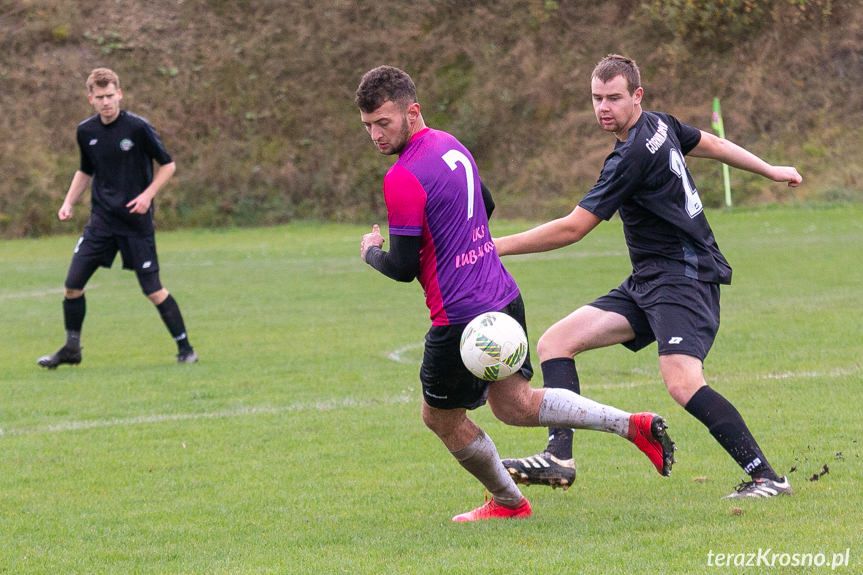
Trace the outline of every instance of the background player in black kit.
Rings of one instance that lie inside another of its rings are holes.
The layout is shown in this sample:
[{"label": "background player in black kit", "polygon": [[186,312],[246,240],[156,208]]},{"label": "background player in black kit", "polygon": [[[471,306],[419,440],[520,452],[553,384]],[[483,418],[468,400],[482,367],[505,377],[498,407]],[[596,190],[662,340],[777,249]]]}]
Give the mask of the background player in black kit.
[{"label": "background player in black kit", "polygon": [[[65,298],[62,302],[67,341],[56,353],[37,359],[40,366],[53,369],[62,364],[78,364],[81,360],[81,330],[86,310],[84,287],[99,266],[111,267],[117,252],[121,252],[124,269],[134,269],[143,292],[156,307],[178,347],[177,362],[192,363],[198,359],[188,339],[180,310],[172,295],[161,285],[155,244],[152,199],[174,173],[175,165],[152,126],[144,119],[119,108],[122,97],[118,75],[109,69],[99,68],[92,71],[87,80],[88,100],[97,113],[77,126],[77,139],[82,159],[57,216],[64,221],[72,217],[74,203],[91,183],[91,216],[75,248],[65,283]],[[153,176],[153,160],[161,165]]]},{"label": "background player in black kit", "polygon": [[[632,275],[610,293],[580,308],[550,327],[538,341],[537,348],[546,387],[563,387],[579,393],[579,382],[573,357],[581,352],[620,343],[634,352],[657,340],[661,374],[670,394],[686,410],[704,424],[719,443],[752,479],[742,483],[727,497],[766,497],[793,492],[786,478],[776,475],[736,408],[704,381],[703,363],[719,327],[719,284],[730,284],[732,270],[718,248],[683,156],[708,157],[795,187],[803,179],[794,167],[771,165],[731,142],[682,123],[670,115],[641,110],[642,90],[638,67],[631,59],[613,54],[601,60],[592,73],[591,88],[596,117],[602,129],[615,135],[618,141],[606,160],[598,181],[570,214],[527,231],[494,240],[500,256],[547,251],[577,242],[601,222],[619,212],[633,268]],[[531,457],[503,460],[517,482],[567,487],[576,475],[572,454],[572,430],[551,428],[547,450]]]}]

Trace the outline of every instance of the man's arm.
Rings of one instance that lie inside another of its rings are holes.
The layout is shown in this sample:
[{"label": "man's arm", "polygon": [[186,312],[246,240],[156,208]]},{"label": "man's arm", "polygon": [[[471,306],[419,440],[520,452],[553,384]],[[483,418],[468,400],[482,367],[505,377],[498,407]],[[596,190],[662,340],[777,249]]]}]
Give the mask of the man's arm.
[{"label": "man's arm", "polygon": [[574,210],[567,216],[553,220],[526,231],[520,233],[493,239],[499,256],[549,251],[578,242],[603,220],[577,205]]},{"label": "man's arm", "polygon": [[58,220],[65,221],[71,219],[73,212],[73,206],[81,195],[87,188],[93,177],[77,169],[74,175],[71,183],[61,207],[58,212]]},{"label": "man's arm", "polygon": [[150,185],[140,194],[126,205],[129,209],[130,213],[145,214],[149,210],[152,200],[159,191],[173,175],[176,169],[175,161],[162,165],[160,165]]},{"label": "man's arm", "polygon": [[701,131],[701,141],[688,154],[695,157],[703,157],[718,160],[733,167],[755,173],[777,182],[788,182],[789,187],[795,187],[802,182],[802,177],[793,166],[776,166],[769,164],[754,154],[727,139],[721,138],[707,132]]},{"label": "man's arm", "polygon": [[420,256],[421,236],[390,235],[391,248],[388,252],[381,249],[384,240],[376,223],[373,227],[372,232],[364,235],[361,244],[361,258],[371,266],[390,278],[402,282],[410,282],[419,275],[420,267]]},{"label": "man's arm", "polygon": [[487,219],[490,219],[493,212],[495,208],[495,203],[491,193],[484,183],[481,182],[481,191],[486,213]]}]

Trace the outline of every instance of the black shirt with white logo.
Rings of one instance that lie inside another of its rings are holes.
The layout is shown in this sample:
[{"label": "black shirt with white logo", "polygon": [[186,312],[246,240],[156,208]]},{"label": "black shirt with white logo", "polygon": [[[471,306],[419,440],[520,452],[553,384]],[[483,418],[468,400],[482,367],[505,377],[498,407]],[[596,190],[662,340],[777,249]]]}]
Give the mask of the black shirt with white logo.
[{"label": "black shirt with white logo", "polygon": [[633,278],[640,282],[658,279],[673,281],[673,276],[684,276],[706,282],[731,284],[731,268],[719,249],[704,213],[701,201],[683,157],[700,142],[701,131],[667,114],[645,111],[629,131],[626,142],[617,142],[613,151],[607,156],[599,180],[578,204],[601,219],[609,220],[617,210],[620,215],[633,269]]},{"label": "black shirt with white logo", "polygon": [[77,139],[81,154],[80,171],[93,177],[91,188],[91,217],[88,225],[105,232],[121,235],[150,235],[154,233],[153,216],[153,204],[146,214],[130,214],[126,204],[135,198],[153,181],[153,159],[163,166],[172,161],[154,129],[145,119],[122,109],[116,120],[109,124],[103,124],[99,115],[95,115],[80,123],[77,129]]}]

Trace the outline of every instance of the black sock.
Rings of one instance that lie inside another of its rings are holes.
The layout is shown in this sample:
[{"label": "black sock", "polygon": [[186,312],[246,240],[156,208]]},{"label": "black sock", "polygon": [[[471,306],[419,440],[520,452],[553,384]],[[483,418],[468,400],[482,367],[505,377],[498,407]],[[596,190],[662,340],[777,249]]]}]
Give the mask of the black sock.
[{"label": "black sock", "polygon": [[[544,388],[563,388],[580,394],[580,386],[574,360],[573,358],[555,358],[541,362],[541,368],[544,380]],[[554,428],[550,427],[547,451],[559,459],[572,459],[572,448],[573,430],[569,428]]]},{"label": "black sock", "polygon": [[737,409],[720,394],[708,386],[703,386],[694,394],[685,407],[688,412],[705,425],[713,436],[746,473],[755,478],[779,479],[765,457]]},{"label": "black sock", "polygon": [[192,348],[187,336],[183,319],[178,304],[170,293],[167,298],[161,303],[156,306],[164,323],[178,346],[178,350],[182,352],[191,350]]},{"label": "black sock", "polygon": [[80,347],[80,337],[83,323],[86,312],[86,303],[85,296],[83,295],[77,298],[65,298],[63,302],[64,324],[67,336],[67,345],[71,347]]}]

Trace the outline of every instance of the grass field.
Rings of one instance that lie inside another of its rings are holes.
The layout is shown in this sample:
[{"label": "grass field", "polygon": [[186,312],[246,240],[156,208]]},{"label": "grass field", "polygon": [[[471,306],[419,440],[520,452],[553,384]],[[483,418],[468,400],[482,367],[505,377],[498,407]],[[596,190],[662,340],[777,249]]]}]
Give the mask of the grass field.
[{"label": "grass field", "polygon": [[[398,284],[369,269],[357,256],[364,226],[302,224],[276,228],[166,232],[158,236],[163,282],[178,300],[201,361],[195,365],[174,365],[175,346],[130,272],[100,269],[89,285],[82,365],[46,372],[34,360],[62,344],[61,287],[75,237],[0,242],[0,574],[501,573],[822,573],[832,567],[781,566],[784,561],[849,559],[834,572],[863,573],[862,411],[863,403],[863,207],[770,208],[709,213],[719,243],[735,270],[733,286],[723,289],[723,326],[706,365],[707,380],[738,406],[775,467],[790,476],[796,495],[767,501],[732,503],[720,500],[743,475],[699,423],[674,404],[659,380],[654,346],[635,355],[620,347],[593,351],[578,359],[583,394],[630,411],[653,410],[666,415],[679,450],[672,478],[662,478],[633,446],[612,435],[580,431],[575,437],[579,476],[570,491],[527,487],[535,516],[526,520],[453,525],[450,516],[483,503],[483,490],[450,456],[419,418],[418,364],[428,319],[419,284]],[[620,227],[617,221],[601,225],[582,244],[547,254],[507,258],[507,265],[523,289],[532,341],[560,316],[617,285],[630,270]],[[484,407],[473,414],[505,456],[532,454],[544,446],[544,431],[505,427]],[[734,567],[739,555],[777,553],[772,566]],[[526,222],[494,222],[495,235],[525,228]],[[716,566],[719,553],[732,554],[732,566]]]}]

